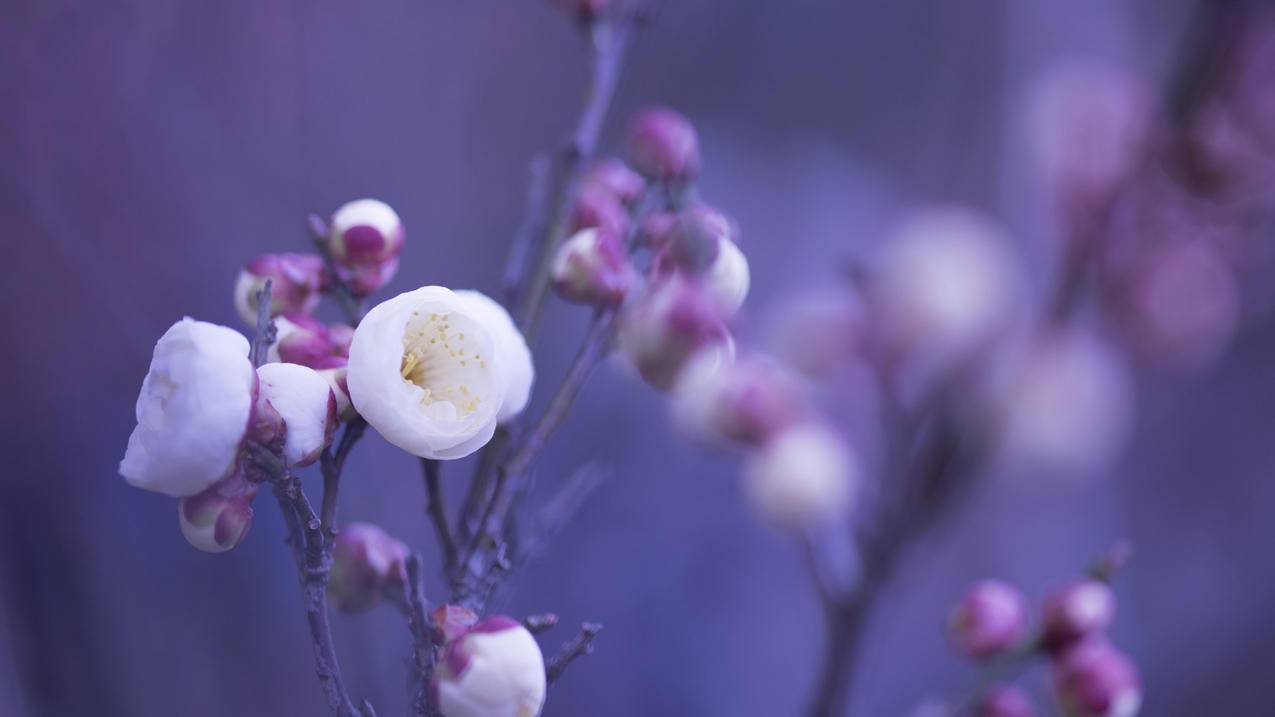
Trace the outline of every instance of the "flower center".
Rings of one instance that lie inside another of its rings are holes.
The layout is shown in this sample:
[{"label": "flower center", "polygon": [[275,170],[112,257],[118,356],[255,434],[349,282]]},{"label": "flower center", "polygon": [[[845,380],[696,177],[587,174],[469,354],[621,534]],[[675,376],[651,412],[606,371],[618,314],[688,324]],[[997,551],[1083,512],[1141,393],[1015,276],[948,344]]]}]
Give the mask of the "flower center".
[{"label": "flower center", "polygon": [[460,315],[416,312],[407,325],[403,341],[404,351],[399,372],[404,380],[422,389],[421,403],[423,407],[452,408],[455,417],[465,417],[479,410],[485,399],[484,390],[487,385],[488,365],[480,350],[473,322]]}]

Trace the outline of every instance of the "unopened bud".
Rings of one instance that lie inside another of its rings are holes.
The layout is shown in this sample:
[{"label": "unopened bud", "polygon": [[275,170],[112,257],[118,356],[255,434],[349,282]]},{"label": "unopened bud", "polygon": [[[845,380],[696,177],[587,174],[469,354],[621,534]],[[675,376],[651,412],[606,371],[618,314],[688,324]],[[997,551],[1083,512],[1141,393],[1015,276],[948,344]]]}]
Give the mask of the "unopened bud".
[{"label": "unopened bud", "polygon": [[745,491],[753,507],[766,519],[778,527],[788,530],[798,530],[834,520],[847,510],[858,471],[855,459],[846,443],[833,431],[819,424],[808,423],[793,426],[775,436],[745,463],[743,474]]},{"label": "unopened bud", "polygon": [[183,535],[191,545],[200,550],[213,553],[225,552],[239,545],[248,533],[253,515],[250,502],[257,492],[257,487],[243,478],[241,474],[235,473],[199,494],[180,499],[178,503],[179,524]]},{"label": "unopened bud", "polygon": [[586,190],[592,190],[609,192],[626,206],[631,206],[641,198],[647,188],[645,180],[617,158],[604,158],[595,162],[583,178],[582,185]]},{"label": "unopened bud", "polygon": [[1045,645],[1055,651],[1063,649],[1087,636],[1105,631],[1114,621],[1116,606],[1115,594],[1106,583],[1090,579],[1086,579],[1071,584],[1057,591],[1046,600],[1043,610]]},{"label": "unopened bud", "polygon": [[691,122],[684,116],[669,108],[657,107],[642,111],[634,117],[629,129],[628,146],[631,164],[640,172],[653,179],[667,181],[685,181],[694,179],[700,171],[700,150],[697,132]]},{"label": "unopened bud", "polygon": [[369,609],[379,601],[385,588],[392,585],[406,583],[406,562],[409,552],[405,544],[387,535],[379,526],[367,523],[351,523],[342,528],[335,540],[332,565],[327,594],[338,609],[348,612],[357,612]]},{"label": "unopened bud", "polygon": [[338,418],[343,421],[349,421],[355,418],[358,414],[350,398],[347,380],[348,371],[346,365],[337,368],[322,370],[318,372],[328,383],[333,393]]},{"label": "unopened bud", "polygon": [[343,348],[336,345],[328,327],[309,315],[291,313],[275,318],[276,340],[268,352],[268,361],[298,364],[318,370],[338,367],[347,364],[348,344]]},{"label": "unopened bud", "polygon": [[629,219],[627,211],[614,194],[604,189],[585,187],[577,195],[569,221],[568,230],[573,233],[590,228],[596,228],[617,237],[625,237],[628,231]]},{"label": "unopened bud", "polygon": [[1137,668],[1129,658],[1102,638],[1095,637],[1085,640],[1071,647],[1056,660],[1053,671],[1053,684],[1061,709],[1067,717],[1134,717],[1140,710],[1142,702],[1142,690]]},{"label": "unopened bud", "polygon": [[622,315],[620,334],[620,349],[649,384],[661,390],[670,390],[675,384],[691,357],[707,350],[715,351],[726,359],[733,356],[733,342],[724,321],[720,307],[695,283],[675,277],[655,287]]},{"label": "unopened bud", "polygon": [[619,239],[613,234],[601,229],[585,229],[572,236],[559,248],[552,267],[552,281],[557,292],[566,299],[577,303],[601,306],[616,306],[622,303],[638,278]]},{"label": "unopened bud", "polygon": [[698,434],[754,447],[760,446],[778,433],[794,424],[807,413],[797,382],[774,363],[759,357],[751,357],[719,369],[706,377],[680,383],[676,389],[673,404],[674,412],[680,423]]},{"label": "unopened bud", "polygon": [[259,368],[260,394],[280,415],[286,428],[283,455],[290,466],[304,466],[315,462],[330,442],[337,423],[337,404],[329,383],[315,370],[297,364],[285,363],[269,363]]},{"label": "unopened bud", "polygon": [[405,235],[401,220],[390,206],[378,200],[364,199],[350,202],[339,208],[332,217],[329,238],[329,250],[334,261],[346,267],[379,265],[397,258],[403,246]]},{"label": "unopened bud", "polygon": [[349,289],[355,297],[365,297],[374,293],[390,281],[396,274],[400,263],[398,257],[383,262],[374,264],[364,264],[351,266],[337,265],[337,276]]},{"label": "unopened bud", "polygon": [[271,302],[270,315],[275,316],[285,313],[311,313],[319,304],[324,268],[322,259],[316,255],[288,254],[266,254],[255,258],[246,264],[239,274],[234,291],[234,304],[241,318],[250,325],[255,326],[257,321],[257,294],[264,286],[267,280],[271,281]]},{"label": "unopened bud", "polygon": [[492,616],[483,619],[449,642],[442,653],[433,683],[433,694],[443,717],[538,717],[543,707],[547,685],[543,654],[531,633],[518,621],[502,616]]},{"label": "unopened bud", "polygon": [[950,636],[959,651],[972,658],[982,660],[993,658],[1014,648],[1025,635],[1027,623],[1027,607],[1025,598],[1015,587],[998,580],[983,580],[972,586],[965,596],[951,611],[948,622]]},{"label": "unopened bud", "polygon": [[978,701],[972,713],[972,717],[1033,717],[1037,714],[1030,699],[1022,689],[1012,685],[1001,685],[992,688]]}]

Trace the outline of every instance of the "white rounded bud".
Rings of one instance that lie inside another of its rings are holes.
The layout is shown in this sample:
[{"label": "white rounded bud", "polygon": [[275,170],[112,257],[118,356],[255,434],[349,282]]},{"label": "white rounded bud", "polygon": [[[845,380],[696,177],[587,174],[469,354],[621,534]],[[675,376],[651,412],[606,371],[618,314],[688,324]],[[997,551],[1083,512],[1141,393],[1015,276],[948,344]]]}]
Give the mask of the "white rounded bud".
[{"label": "white rounded bud", "polygon": [[386,203],[373,199],[363,199],[350,202],[342,206],[333,215],[330,226],[329,249],[334,260],[345,266],[362,266],[382,264],[397,257],[404,243],[405,235],[402,223],[395,211]]},{"label": "white rounded bud", "polygon": [[444,717],[538,717],[543,707],[546,693],[547,681],[543,656],[533,636],[521,623],[505,616],[492,616],[479,621],[447,645],[438,666],[433,686],[438,706]]},{"label": "white rounded bud", "polygon": [[734,314],[742,306],[750,288],[750,273],[747,259],[735,242],[728,239],[722,239],[719,243],[718,254],[701,279],[709,293],[727,314]]},{"label": "white rounded bud", "polygon": [[818,424],[808,423],[791,427],[781,432],[745,463],[743,476],[747,497],[760,514],[778,527],[793,530],[832,520],[846,511],[858,470],[855,459],[846,443],[833,430]]},{"label": "white rounded bud", "polygon": [[288,464],[294,466],[306,466],[317,460],[323,450],[330,442],[337,423],[337,402],[328,381],[313,369],[292,363],[271,363],[258,368],[261,396],[278,412],[287,430],[283,451]]}]

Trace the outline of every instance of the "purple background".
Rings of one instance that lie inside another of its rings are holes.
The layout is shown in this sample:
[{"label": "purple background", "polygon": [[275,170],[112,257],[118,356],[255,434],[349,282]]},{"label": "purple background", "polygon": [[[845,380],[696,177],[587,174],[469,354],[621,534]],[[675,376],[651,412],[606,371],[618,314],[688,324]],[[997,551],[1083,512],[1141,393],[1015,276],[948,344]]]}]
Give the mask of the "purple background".
[{"label": "purple background", "polygon": [[[322,713],[293,567],[272,501],[262,500],[248,541],[228,555],[199,554],[179,537],[172,500],[127,488],[116,472],[153,342],[180,315],[235,325],[229,290],[239,265],[254,253],[304,248],[304,216],[359,196],[381,197],[400,210],[410,236],[393,292],[428,283],[493,290],[523,203],[528,158],[561,137],[577,107],[584,53],[568,22],[537,0],[271,1],[7,0],[0,4],[0,218],[5,263],[0,289],[5,466],[0,482],[0,715],[265,715]],[[967,201],[1000,215],[1036,256],[1043,219],[1028,174],[1014,112],[1031,76],[1058,56],[1085,51],[1160,76],[1183,21],[1183,1],[975,0],[960,2],[702,0],[674,3],[641,38],[618,95],[616,119],[649,102],[669,102],[697,120],[705,143],[705,195],[738,216],[755,273],[746,324],[794,286],[835,281],[826,261],[871,241],[904,206],[933,199]],[[1139,420],[1130,450],[1106,478],[1089,484],[998,479],[913,553],[871,626],[855,714],[903,715],[928,696],[956,693],[970,676],[941,638],[945,608],[971,579],[999,574],[1038,596],[1118,536],[1131,537],[1139,553],[1118,585],[1123,607],[1115,637],[1144,668],[1148,715],[1267,715],[1275,668],[1275,532],[1270,467],[1275,461],[1275,331],[1248,330],[1225,360],[1199,375],[1140,374]],[[793,545],[755,521],[739,499],[732,460],[702,452],[672,434],[662,398],[610,367],[601,371],[541,465],[546,481],[596,457],[615,469],[613,477],[545,559],[521,576],[506,610],[516,615],[553,609],[569,624],[546,638],[550,649],[581,619],[606,623],[597,654],[575,666],[551,693],[546,715],[793,715],[806,698],[821,645],[819,616]],[[434,555],[415,463],[373,435],[351,459],[342,517],[375,521]],[[406,633],[389,608],[334,622],[350,689],[390,715],[404,712]],[[544,388],[558,376],[584,326],[584,312],[555,303],[536,355]],[[615,148],[619,119],[608,124],[607,145]]]}]

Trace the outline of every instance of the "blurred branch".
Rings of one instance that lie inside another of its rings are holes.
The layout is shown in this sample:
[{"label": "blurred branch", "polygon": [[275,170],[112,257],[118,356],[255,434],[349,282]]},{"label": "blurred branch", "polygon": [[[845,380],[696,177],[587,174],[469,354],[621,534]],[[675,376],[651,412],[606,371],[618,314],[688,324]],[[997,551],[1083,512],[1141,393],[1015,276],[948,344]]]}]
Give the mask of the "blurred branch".
[{"label": "blurred branch", "polygon": [[523,624],[528,630],[534,634],[539,634],[552,629],[559,623],[559,616],[551,612],[542,614],[529,616],[523,620]]},{"label": "blurred branch", "polygon": [[426,510],[434,527],[438,539],[440,552],[443,558],[445,570],[449,573],[456,569],[457,551],[451,528],[449,526],[445,508],[440,479],[441,467],[437,460],[422,458],[421,462],[427,497]]}]

